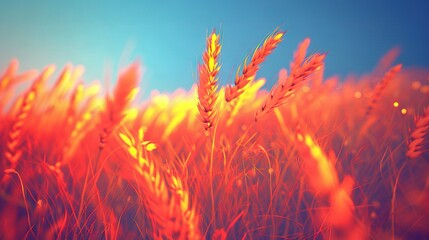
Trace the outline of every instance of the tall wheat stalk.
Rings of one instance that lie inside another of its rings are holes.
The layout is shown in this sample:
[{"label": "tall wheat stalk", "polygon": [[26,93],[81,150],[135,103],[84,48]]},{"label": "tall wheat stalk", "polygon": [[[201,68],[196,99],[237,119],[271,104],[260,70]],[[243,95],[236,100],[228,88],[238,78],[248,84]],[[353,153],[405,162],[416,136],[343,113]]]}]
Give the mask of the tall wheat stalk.
[{"label": "tall wheat stalk", "polygon": [[219,40],[220,36],[213,31],[207,39],[207,48],[203,55],[203,64],[198,66],[199,81],[198,82],[198,95],[199,103],[198,101],[199,118],[203,123],[206,130],[210,129],[213,125],[213,121],[215,113],[214,108],[218,95],[217,88],[218,90],[218,79],[217,75],[220,69],[220,66],[218,62],[218,58],[220,53],[221,47]]}]

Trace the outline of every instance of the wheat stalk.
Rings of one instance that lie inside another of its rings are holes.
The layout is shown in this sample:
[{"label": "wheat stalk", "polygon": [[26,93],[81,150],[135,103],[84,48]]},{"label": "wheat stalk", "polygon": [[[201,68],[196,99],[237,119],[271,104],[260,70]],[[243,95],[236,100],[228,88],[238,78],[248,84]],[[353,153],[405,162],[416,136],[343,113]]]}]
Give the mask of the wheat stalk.
[{"label": "wheat stalk", "polygon": [[213,126],[214,108],[218,95],[217,89],[218,87],[218,79],[217,75],[220,69],[218,62],[218,58],[220,53],[221,47],[219,40],[219,35],[213,31],[207,39],[207,48],[203,55],[203,64],[198,67],[199,78],[198,87],[198,100],[199,98],[198,107],[199,113],[198,118],[203,122],[205,130],[207,130]]},{"label": "wheat stalk", "polygon": [[295,51],[293,60],[290,64],[290,71],[293,72],[297,70],[300,66],[303,61],[304,61],[306,56],[307,50],[310,44],[310,39],[308,38],[306,38],[299,44],[297,50]]},{"label": "wheat stalk", "polygon": [[235,118],[239,117],[240,113],[241,110],[245,109],[246,105],[250,102],[257,100],[255,99],[254,99],[258,92],[262,88],[266,81],[265,79],[259,79],[250,84],[249,85],[246,91],[235,100],[235,101],[231,102],[230,107],[231,107],[230,114],[227,119],[226,124],[227,126],[231,126],[233,123]]},{"label": "wheat stalk", "polygon": [[12,79],[17,71],[19,67],[19,63],[16,59],[12,59],[9,65],[2,76],[0,78],[0,91],[6,90],[13,82]]},{"label": "wheat stalk", "polygon": [[366,115],[368,117],[376,106],[380,98],[383,91],[400,70],[401,70],[402,66],[403,65],[399,64],[390,69],[390,70],[386,72],[383,78],[376,87],[373,94],[370,102],[367,108]]},{"label": "wheat stalk", "polygon": [[59,101],[63,100],[66,96],[75,86],[76,81],[77,81],[82,74],[83,74],[84,70],[82,66],[78,66],[74,67],[70,64],[67,64],[64,68],[60,75],[58,77],[52,88],[51,93],[49,97],[50,98],[49,102],[50,102],[54,105]]},{"label": "wheat stalk", "polygon": [[95,123],[93,118],[95,114],[94,113],[100,105],[99,102],[102,100],[91,96],[87,101],[85,105],[80,114],[76,116],[76,118],[69,121],[73,121],[70,129],[70,133],[63,150],[63,162],[60,164],[65,164],[75,152],[84,137]]},{"label": "wheat stalk", "polygon": [[[101,120],[102,130],[99,136],[99,143],[97,155],[95,157],[94,165],[87,168],[86,175],[84,181],[84,186],[81,193],[80,202],[80,208],[77,216],[82,216],[84,208],[83,208],[86,197],[86,191],[88,187],[88,182],[90,175],[92,169],[98,170],[98,161],[110,135],[125,117],[127,109],[134,98],[138,90],[137,85],[140,75],[140,65],[136,62],[121,72],[119,76],[118,82],[114,90],[113,96],[106,95],[106,109],[101,115]],[[93,182],[96,189],[96,185],[98,176],[96,176],[94,172],[92,172],[95,180]]]},{"label": "wheat stalk", "polygon": [[124,119],[127,109],[129,105],[134,98],[137,92],[137,86],[141,73],[140,65],[136,62],[123,71],[120,75],[116,86],[114,91],[113,96],[106,96],[106,110],[102,117],[102,125],[103,123],[102,131],[100,135],[100,140],[99,149],[103,149],[106,143],[107,143],[107,139],[120,122]]},{"label": "wheat stalk", "polygon": [[270,112],[277,107],[285,103],[288,98],[300,87],[305,83],[309,75],[320,69],[322,65],[325,58],[325,54],[316,53],[311,56],[304,61],[300,64],[296,66],[289,76],[287,76],[284,74],[279,76],[277,85],[273,87],[265,102],[262,106],[258,112],[257,110],[255,117],[255,121],[257,121],[264,115]]},{"label": "wheat stalk", "polygon": [[197,216],[195,202],[193,207],[191,207],[190,200],[190,196],[188,188],[183,180],[177,174],[173,174],[170,170],[167,174],[169,178],[169,182],[173,192],[173,196],[176,200],[175,209],[179,204],[180,213],[184,220],[183,225],[179,229],[184,232],[183,236],[187,239],[201,239],[201,234],[199,230],[199,217]]},{"label": "wheat stalk", "polygon": [[14,122],[12,124],[11,130],[9,131],[6,143],[5,157],[12,165],[14,167],[22,155],[22,151],[23,150],[19,149],[22,139],[23,127],[28,118],[28,116],[32,108],[33,108],[36,96],[40,90],[40,88],[52,74],[54,71],[54,66],[47,66],[44,70],[40,75],[33,83],[29,90],[24,94],[23,98]]},{"label": "wheat stalk", "polygon": [[29,80],[34,80],[38,75],[38,71],[34,70],[29,70],[22,73],[18,75],[17,74],[19,67],[19,61],[15,59],[12,59],[9,65],[0,78],[0,111],[3,111],[4,107],[6,106],[8,101],[13,97],[14,92],[14,88],[20,83]]},{"label": "wheat stalk", "polygon": [[148,148],[147,141],[144,140],[144,131],[140,127],[137,139],[129,134],[119,133],[119,137],[126,148],[130,156],[135,161],[134,166],[138,174],[136,181],[144,191],[144,199],[149,211],[149,216],[154,222],[156,227],[155,231],[159,231],[161,235],[170,239],[201,239],[201,234],[199,231],[199,219],[196,213],[195,205],[191,208],[189,192],[182,179],[176,174],[174,174],[168,169],[165,175],[155,162],[149,158],[143,156],[143,152],[153,151],[156,148],[152,147]]},{"label": "wheat stalk", "polygon": [[[364,229],[365,223],[360,223],[355,216],[355,205],[352,196],[354,181],[351,176],[346,175],[340,184],[338,171],[335,168],[335,155],[331,154],[327,155],[321,148],[315,139],[309,134],[302,134],[298,129],[296,137],[297,148],[303,160],[303,169],[305,173],[305,177],[308,179],[314,195],[318,198],[325,201],[323,204],[323,201],[316,203],[321,210],[318,218],[323,228],[332,229],[343,233],[338,235],[335,239],[365,239],[365,231]],[[326,203],[328,203],[329,209],[328,211],[323,210]]]},{"label": "wheat stalk", "polygon": [[412,158],[416,158],[420,156],[425,150],[423,148],[425,137],[425,135],[427,135],[429,128],[429,106],[427,106],[424,111],[424,113],[422,117],[416,118],[415,123],[415,128],[413,132],[412,132],[410,136],[411,140],[409,144],[408,145],[408,150],[406,154],[408,157]]},{"label": "wheat stalk", "polygon": [[262,45],[256,49],[251,59],[250,63],[246,65],[246,61],[244,62],[244,66],[241,75],[236,74],[235,82],[234,86],[227,85],[225,89],[225,101],[229,102],[235,99],[242,94],[245,88],[254,78],[261,65],[265,60],[268,55],[272,53],[272,52],[282,40],[285,32],[275,30],[271,35],[266,38]]},{"label": "wheat stalk", "polygon": [[337,172],[332,161],[310,134],[302,134],[299,130],[296,136],[298,150],[304,161],[303,166],[304,171],[307,175],[311,186],[315,193],[326,194],[330,194],[335,191],[339,183],[338,176]]}]

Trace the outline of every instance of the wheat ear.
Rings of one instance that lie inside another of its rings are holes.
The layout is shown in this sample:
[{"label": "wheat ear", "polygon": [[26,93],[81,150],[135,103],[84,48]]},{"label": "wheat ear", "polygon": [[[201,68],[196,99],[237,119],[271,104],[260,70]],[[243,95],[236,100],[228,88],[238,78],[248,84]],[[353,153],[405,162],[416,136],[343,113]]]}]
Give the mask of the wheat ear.
[{"label": "wheat ear", "polygon": [[54,70],[54,66],[47,66],[44,70],[40,75],[33,83],[29,90],[25,94],[22,99],[21,105],[19,108],[16,118],[12,124],[11,130],[9,131],[6,144],[5,158],[12,164],[12,167],[14,167],[19,159],[22,155],[22,150],[19,149],[19,145],[21,144],[22,138],[23,127],[27,119],[30,112],[33,107],[36,96],[40,90],[40,88],[52,74]]},{"label": "wheat ear", "polygon": [[140,128],[137,138],[129,134],[119,133],[119,137],[127,149],[129,154],[135,161],[134,167],[139,175],[136,175],[136,181],[140,186],[145,194],[142,196],[148,210],[148,215],[155,224],[155,231],[159,231],[162,236],[169,239],[201,239],[201,234],[199,230],[199,218],[197,215],[195,205],[191,207],[190,195],[187,186],[180,176],[167,169],[166,174],[160,168],[157,163],[143,154],[145,152],[154,150],[153,146],[148,149],[148,145],[144,146],[148,142],[144,140],[144,130]]},{"label": "wheat ear", "polygon": [[136,62],[130,66],[126,69],[120,74],[119,79],[114,91],[113,96],[106,96],[106,110],[102,117],[103,130],[100,136],[100,140],[99,149],[103,149],[106,143],[107,143],[107,139],[116,127],[124,118],[128,107],[131,102],[134,98],[137,92],[137,86],[141,73],[141,69],[139,63]]},{"label": "wheat ear", "polygon": [[225,89],[225,101],[229,102],[235,99],[242,94],[246,86],[254,79],[256,74],[259,69],[262,62],[264,62],[267,56],[272,53],[272,52],[282,40],[285,33],[277,30],[270,35],[266,38],[262,45],[256,49],[251,59],[250,63],[246,65],[246,61],[244,62],[244,66],[241,75],[236,74],[235,82],[234,86],[227,85]]},{"label": "wheat ear", "polygon": [[30,70],[25,72],[18,75],[17,74],[19,66],[19,61],[15,59],[12,59],[8,67],[0,77],[0,111],[4,111],[3,110],[7,105],[13,96],[14,92],[13,86],[14,87],[20,83],[29,80],[33,80],[37,77],[38,73],[36,70]]},{"label": "wheat ear", "polygon": [[416,118],[415,123],[415,127],[414,131],[410,134],[411,140],[408,146],[408,150],[406,155],[411,158],[416,158],[421,155],[421,154],[424,150],[423,148],[425,137],[428,133],[429,127],[429,107],[428,105],[425,109],[423,116],[419,118]]},{"label": "wheat ear", "polygon": [[220,69],[218,61],[219,53],[220,55],[221,46],[219,42],[219,35],[213,31],[207,39],[207,48],[203,55],[203,64],[198,66],[199,81],[198,84],[198,100],[199,98],[198,107],[199,113],[198,118],[203,122],[205,130],[207,130],[213,126],[214,108],[218,95],[217,88],[218,90],[218,79],[217,75]]},{"label": "wheat ear", "polygon": [[299,68],[301,64],[305,59],[307,52],[307,50],[310,44],[310,39],[308,38],[306,38],[299,44],[297,50],[295,51],[293,60],[290,64],[290,72],[294,72],[295,71]]},{"label": "wheat ear", "polygon": [[320,69],[323,64],[326,55],[317,53],[308,58],[296,67],[294,69],[288,77],[284,74],[279,76],[278,82],[276,86],[274,86],[260,110],[256,112],[255,121],[259,120],[262,116],[270,112],[280,105],[284,104],[289,97],[295,92],[295,90],[303,85],[311,74]]},{"label": "wheat ear", "polygon": [[390,69],[390,70],[386,72],[383,78],[377,85],[375,89],[370,102],[367,108],[366,115],[370,115],[372,111],[376,106],[380,98],[383,91],[399,71],[401,70],[402,66],[403,65],[399,64]]},{"label": "wheat ear", "polygon": [[7,89],[7,88],[11,82],[12,79],[17,71],[19,67],[19,63],[16,59],[12,59],[12,60],[2,76],[0,78],[0,89],[1,91]]}]

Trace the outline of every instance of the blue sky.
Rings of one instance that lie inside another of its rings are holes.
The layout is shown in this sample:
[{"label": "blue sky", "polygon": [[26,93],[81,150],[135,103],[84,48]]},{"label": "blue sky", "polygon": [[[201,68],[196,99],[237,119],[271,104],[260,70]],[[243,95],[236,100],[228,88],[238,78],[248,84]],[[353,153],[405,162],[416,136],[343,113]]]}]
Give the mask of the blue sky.
[{"label": "blue sky", "polygon": [[394,46],[400,46],[402,51],[398,61],[407,66],[429,67],[429,4],[426,0],[406,1],[288,1],[284,0],[264,1],[165,1],[18,1],[0,1],[0,69],[4,69],[11,58],[18,58],[23,69],[36,68],[40,69],[47,64],[53,63],[60,67],[67,63],[80,64],[85,65],[84,81],[89,82],[96,79],[103,80],[107,69],[117,69],[136,59],[140,59],[146,70],[142,85],[145,95],[155,88],[161,91],[172,91],[180,87],[188,89],[196,80],[196,68],[205,46],[205,38],[213,27],[221,33],[223,46],[221,57],[222,70],[220,74],[222,84],[231,83],[236,70],[243,60],[263,39],[277,27],[287,31],[284,41],[276,51],[264,64],[258,76],[267,77],[269,86],[275,81],[278,71],[283,67],[287,67],[297,44],[306,37],[310,37],[312,41],[310,51],[319,51],[328,52],[326,71],[327,75],[337,74],[344,76],[350,73],[360,74],[371,71],[381,56]]}]

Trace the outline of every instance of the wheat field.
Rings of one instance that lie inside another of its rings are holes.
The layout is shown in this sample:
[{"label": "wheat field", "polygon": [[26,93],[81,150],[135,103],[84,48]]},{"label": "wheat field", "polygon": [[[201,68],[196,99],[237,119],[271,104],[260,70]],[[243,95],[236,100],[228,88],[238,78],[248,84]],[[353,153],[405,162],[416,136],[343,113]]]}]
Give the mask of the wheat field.
[{"label": "wheat field", "polygon": [[264,39],[238,69],[234,82],[225,86],[219,85],[222,41],[228,41],[214,31],[207,36],[207,43],[197,70],[198,81],[190,90],[179,89],[171,94],[153,92],[148,100],[138,103],[139,83],[144,80],[140,62],[134,62],[119,73],[115,86],[109,89],[97,82],[87,83],[81,80],[84,73],[82,66],[66,65],[54,79],[55,66],[51,65],[42,70],[20,70],[18,60],[12,60],[9,66],[0,66],[4,70],[0,82],[0,239],[423,239],[429,237],[429,147],[429,70],[394,64],[399,50],[393,49],[385,55],[371,73],[345,79],[324,76],[325,60],[330,55],[320,52],[306,53],[311,39],[304,39],[291,58],[290,66],[284,66],[271,90],[264,87],[266,80],[256,76],[262,63],[284,40],[285,32],[276,30]]}]

